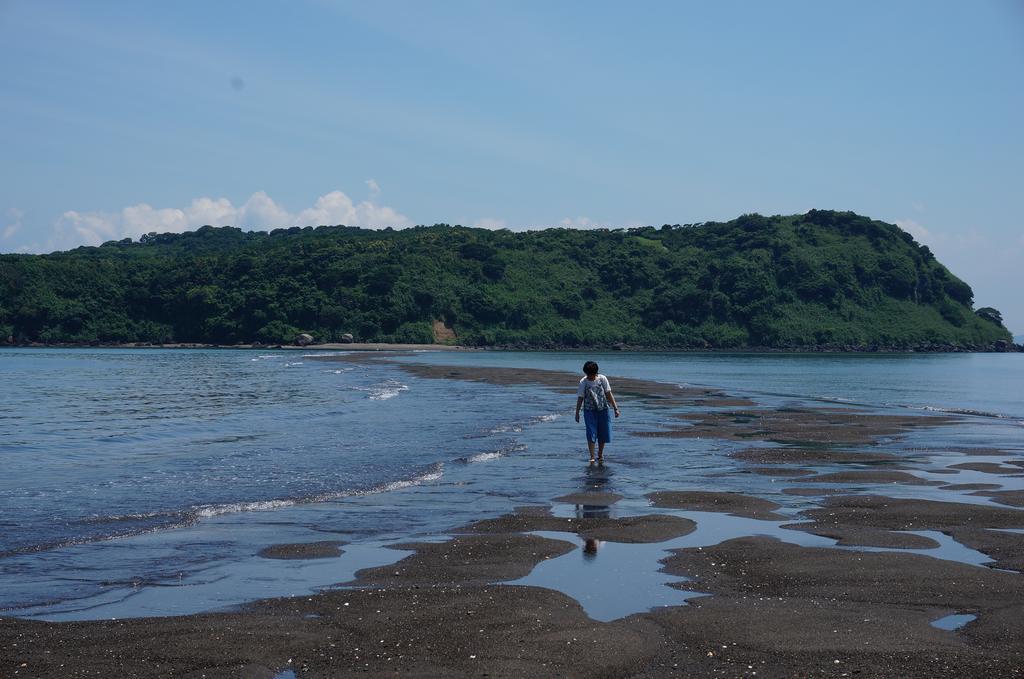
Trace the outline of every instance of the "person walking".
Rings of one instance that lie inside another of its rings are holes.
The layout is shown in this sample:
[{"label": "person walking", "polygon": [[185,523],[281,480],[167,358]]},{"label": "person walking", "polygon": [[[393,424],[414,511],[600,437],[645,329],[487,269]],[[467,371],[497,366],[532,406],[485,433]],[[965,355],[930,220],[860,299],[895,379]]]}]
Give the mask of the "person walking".
[{"label": "person walking", "polygon": [[620,415],[620,411],[615,400],[607,377],[599,373],[599,365],[593,361],[587,361],[583,367],[584,376],[579,382],[575,415],[576,422],[580,422],[580,413],[582,408],[585,422],[587,442],[591,463],[595,462],[595,443],[597,450],[597,461],[602,463],[605,445],[611,441],[611,411],[617,419]]}]

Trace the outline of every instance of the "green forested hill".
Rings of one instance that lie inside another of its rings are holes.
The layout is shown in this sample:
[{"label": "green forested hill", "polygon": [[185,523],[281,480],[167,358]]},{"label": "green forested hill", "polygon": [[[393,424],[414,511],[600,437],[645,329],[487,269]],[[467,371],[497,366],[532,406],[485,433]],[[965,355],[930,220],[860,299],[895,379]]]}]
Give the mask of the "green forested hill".
[{"label": "green forested hill", "polygon": [[803,215],[780,217],[745,215],[730,222],[614,230],[553,229],[520,233],[438,225],[397,231],[334,227],[280,229],[267,233],[208,227],[190,233],[153,235],[50,255],[0,255],[0,340],[10,335],[18,342],[291,342],[300,330],[325,343],[350,332],[357,341],[432,342],[432,321],[441,320],[455,331],[458,343],[473,345],[603,346],[621,343],[651,347],[773,347],[900,348],[932,344],[979,347],[1010,338],[995,309],[972,310],[973,291],[898,227],[851,213],[813,210]]}]

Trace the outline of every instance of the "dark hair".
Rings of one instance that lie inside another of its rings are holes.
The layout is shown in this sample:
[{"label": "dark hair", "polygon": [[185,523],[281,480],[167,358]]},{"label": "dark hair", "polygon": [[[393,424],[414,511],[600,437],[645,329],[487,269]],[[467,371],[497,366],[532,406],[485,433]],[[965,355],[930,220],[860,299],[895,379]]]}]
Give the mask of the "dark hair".
[{"label": "dark hair", "polygon": [[583,368],[584,373],[588,375],[598,373],[599,367],[597,363],[593,361],[588,361],[584,363]]}]

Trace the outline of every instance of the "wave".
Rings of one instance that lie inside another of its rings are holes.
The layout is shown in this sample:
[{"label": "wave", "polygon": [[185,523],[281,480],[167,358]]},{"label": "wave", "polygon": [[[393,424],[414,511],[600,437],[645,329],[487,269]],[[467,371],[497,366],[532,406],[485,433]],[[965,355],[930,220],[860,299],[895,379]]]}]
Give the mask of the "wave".
[{"label": "wave", "polygon": [[294,506],[334,501],[352,497],[359,497],[395,491],[439,480],[443,475],[443,463],[435,463],[424,472],[405,479],[396,480],[361,489],[353,489],[323,493],[295,498],[207,505],[191,508],[196,516],[204,518],[234,513],[274,510]]},{"label": "wave", "polygon": [[[894,408],[926,412],[933,412],[996,419],[1018,419],[1020,415],[1012,415],[990,411],[969,408],[929,405],[919,405],[895,402],[883,402],[879,404],[869,403],[856,399],[839,396],[813,395],[808,398],[818,401],[850,406],[856,406],[872,408]],[[798,394],[770,394],[778,396],[789,396],[797,398],[803,398]]]},{"label": "wave", "polygon": [[[160,524],[141,527],[136,527],[94,535],[78,536],[41,543],[14,547],[7,549],[0,549],[0,558],[4,558],[21,555],[30,554],[131,537],[167,530],[187,527],[197,522],[197,518],[181,512],[166,512],[170,520]],[[131,521],[130,514],[119,517],[114,517],[112,522]],[[82,523],[103,523],[102,517],[96,517],[89,521],[78,521]]]},{"label": "wave", "polygon": [[98,515],[76,519],[74,523],[90,525],[122,525],[130,523],[146,524],[117,530],[108,530],[102,534],[78,536],[45,543],[22,546],[0,551],[0,558],[23,554],[35,553],[80,545],[136,536],[161,531],[191,526],[203,519],[238,513],[268,511],[296,506],[335,501],[353,497],[360,497],[396,491],[436,481],[443,477],[444,465],[438,461],[424,471],[408,478],[389,481],[365,488],[351,489],[290,498],[197,505],[181,510],[163,510],[102,516]]},{"label": "wave", "polygon": [[264,511],[289,507],[299,504],[299,500],[270,500],[262,501],[231,503],[216,505],[208,505],[196,507],[189,511],[198,518],[208,518],[228,514],[245,512]]},{"label": "wave", "polygon": [[492,461],[506,456],[512,453],[524,451],[528,448],[525,444],[515,442],[505,447],[459,458],[455,461],[465,464],[472,464]]},{"label": "wave", "polygon": [[1016,416],[981,410],[965,408],[934,406],[918,406],[906,404],[892,403],[885,406],[930,412],[936,412],[989,418],[996,419],[1016,419]]},{"label": "wave", "polygon": [[489,434],[512,433],[521,433],[525,427],[541,423],[550,422],[554,421],[563,416],[561,414],[553,413],[532,417],[527,420],[498,425],[488,430]]},{"label": "wave", "polygon": [[519,423],[513,423],[509,424],[504,424],[493,427],[486,432],[489,434],[516,433],[521,433],[523,430],[523,424]]},{"label": "wave", "polygon": [[388,381],[367,387],[356,386],[352,388],[358,391],[368,392],[370,400],[380,401],[390,399],[398,396],[401,392],[408,391],[410,387],[395,380],[388,380]]},{"label": "wave", "polygon": [[501,452],[495,451],[479,453],[478,454],[470,456],[464,459],[468,463],[476,463],[489,461],[491,460],[498,459],[504,455]]}]

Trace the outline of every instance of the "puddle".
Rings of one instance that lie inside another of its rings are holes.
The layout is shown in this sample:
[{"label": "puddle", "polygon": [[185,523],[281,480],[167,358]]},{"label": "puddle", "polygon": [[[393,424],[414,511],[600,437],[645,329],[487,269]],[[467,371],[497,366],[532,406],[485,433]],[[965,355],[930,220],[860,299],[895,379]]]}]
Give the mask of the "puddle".
[{"label": "puddle", "polygon": [[953,614],[930,622],[931,626],[948,631],[953,631],[958,629],[975,620],[977,616],[970,614]]},{"label": "puddle", "polygon": [[989,556],[964,546],[939,531],[906,531],[936,540],[940,546],[928,549],[901,549],[845,546],[837,547],[835,540],[800,531],[780,528],[791,521],[767,521],[709,512],[679,511],[669,513],[696,521],[697,529],[688,535],[658,543],[642,544],[587,540],[571,532],[537,531],[535,535],[577,544],[577,548],[567,554],[539,563],[528,576],[502,584],[530,585],[559,591],[577,600],[591,618],[601,621],[609,621],[663,606],[683,605],[690,599],[707,594],[678,590],[668,584],[686,582],[686,578],[661,572],[661,560],[669,556],[668,550],[713,546],[734,538],[764,536],[805,547],[829,547],[853,551],[912,553],[978,566],[992,562]]},{"label": "puddle", "polygon": [[608,505],[597,505],[577,504],[573,506],[573,516],[578,519],[591,518],[612,518],[612,508]]},{"label": "puddle", "polygon": [[609,621],[661,606],[683,605],[690,598],[705,595],[698,592],[688,592],[665,586],[674,582],[682,582],[686,579],[660,572],[658,561],[666,556],[666,543],[646,544],[628,544],[591,540],[584,543],[583,539],[569,533],[543,531],[533,534],[552,539],[575,542],[579,547],[568,554],[542,562],[528,576],[504,584],[531,585],[559,591],[577,600],[591,618],[601,621]]},{"label": "puddle", "polygon": [[274,675],[272,679],[297,679],[297,676],[294,670],[290,669],[286,669],[279,672]]},{"label": "puddle", "polygon": [[939,547],[916,549],[901,549],[861,546],[837,546],[837,548],[856,551],[910,553],[919,554],[935,558],[962,563],[974,566],[982,567],[993,562],[991,556],[963,545],[944,533],[931,530],[923,530],[919,531],[892,531],[902,533],[911,534],[929,538],[939,543]]},{"label": "puddle", "polygon": [[[957,484],[966,484],[983,483],[1000,485],[1006,490],[1019,490],[1024,489],[1024,480],[1015,475],[1007,474],[999,474],[969,469],[948,469],[942,470],[915,470],[916,474],[926,480]],[[990,462],[1005,465],[1006,461],[1005,457],[991,459],[981,456],[972,458],[968,462]],[[955,463],[964,463],[962,457]]]},{"label": "puddle", "polygon": [[680,590],[666,586],[672,583],[685,582],[686,578],[662,573],[660,561],[670,555],[667,550],[715,545],[732,538],[756,535],[770,536],[806,546],[832,546],[836,541],[806,533],[778,528],[782,522],[764,521],[715,513],[713,512],[672,512],[697,522],[697,529],[688,535],[658,543],[616,543],[605,541],[585,541],[575,533],[543,531],[533,533],[543,537],[575,543],[578,549],[541,563],[526,577],[505,583],[543,587],[561,592],[576,599],[591,618],[601,621],[609,621],[662,606],[683,605],[687,600],[707,594]]}]

